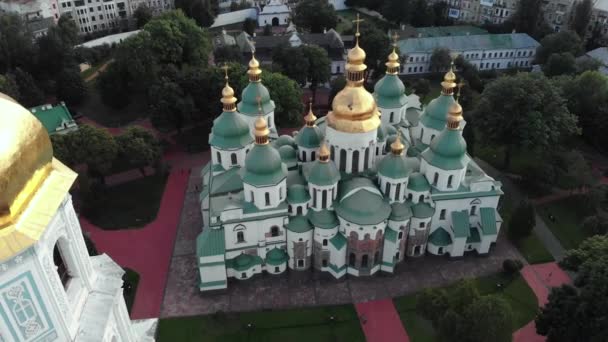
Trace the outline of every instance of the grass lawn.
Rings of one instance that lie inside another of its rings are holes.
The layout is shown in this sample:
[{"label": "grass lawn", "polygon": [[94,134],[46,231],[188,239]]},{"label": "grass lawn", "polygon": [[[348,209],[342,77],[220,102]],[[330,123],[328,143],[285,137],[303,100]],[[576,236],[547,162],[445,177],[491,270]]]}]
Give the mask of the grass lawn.
[{"label": "grass lawn", "polygon": [[[490,276],[477,278],[473,281],[481,295],[488,295],[492,294],[504,298],[509,304],[513,310],[514,318],[513,326],[514,331],[522,327],[530,321],[536,316],[538,309],[536,297],[525,281],[521,276],[511,278],[501,273]],[[437,335],[431,323],[419,315],[416,311],[416,294],[394,299],[395,305],[407,332],[412,342],[426,342],[437,341]],[[497,285],[499,283],[503,284],[503,289],[499,290]]]},{"label": "grass lawn", "polygon": [[[537,206],[537,213],[541,215],[544,221],[558,239],[563,247],[567,249],[577,248],[580,243],[585,239],[590,236],[582,227],[582,220],[586,217],[593,214],[589,208],[585,208],[584,203],[579,196],[572,196],[556,201]],[[550,215],[554,215],[554,220],[551,220]]]},{"label": "grass lawn", "polygon": [[124,290],[123,293],[128,312],[130,313],[133,305],[137,290],[140,277],[138,273],[129,268],[125,268],[125,272],[126,272],[123,276],[123,282],[124,282],[123,286]]},{"label": "grass lawn", "polygon": [[164,190],[167,177],[164,175],[151,175],[132,181],[103,189],[89,199],[84,212],[85,216],[94,224],[103,229],[111,230],[142,227],[155,220],[160,204]]},{"label": "grass lawn", "polygon": [[[356,342],[365,340],[354,306],[350,305],[300,309],[283,311],[268,311],[245,313],[220,314],[182,318],[166,319],[160,319],[158,342],[196,342],[219,341],[223,342],[240,341],[253,341],[282,342],[286,341],[295,342],[299,341],[306,342],[341,341]],[[329,316],[335,317],[335,321],[330,323]],[[249,323],[254,326],[250,329],[246,328]]]},{"label": "grass lawn", "polygon": [[550,262],[554,261],[554,259],[533,231],[530,235],[518,243],[516,246],[520,252],[526,259],[530,264],[536,264]]}]

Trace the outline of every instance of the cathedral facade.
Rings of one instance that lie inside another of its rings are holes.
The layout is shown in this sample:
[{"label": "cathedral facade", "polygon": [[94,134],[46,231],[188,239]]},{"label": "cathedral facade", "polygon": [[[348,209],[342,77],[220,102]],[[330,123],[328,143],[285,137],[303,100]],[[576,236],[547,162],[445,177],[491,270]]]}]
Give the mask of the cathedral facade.
[{"label": "cathedral facade", "polygon": [[89,257],[78,219],[68,192],[78,175],[54,158],[50,139],[44,127],[30,112],[0,93],[0,342],[92,341],[117,342],[153,341],[153,336],[146,336],[155,323],[148,321],[132,324],[123,297],[122,281],[123,269],[110,259],[106,254]]},{"label": "cathedral facade", "polygon": [[249,83],[238,102],[228,82],[222,92],[223,113],[215,120],[209,139],[212,157],[201,173],[202,183],[200,202],[204,228],[196,240],[201,292],[228,288],[228,278],[244,280],[263,272],[273,274],[314,269],[340,278],[346,275],[368,276],[382,271],[392,273],[400,262],[416,262],[415,258],[428,254],[460,257],[467,253],[487,254],[497,238],[502,221],[496,209],[502,192],[501,184],[490,177],[468,156],[462,132],[465,125],[461,107],[455,97],[456,77],[452,69],[444,76],[441,95],[422,109],[416,95],[406,96],[404,86],[398,76],[399,58],[394,50],[388,57],[386,75],[378,81],[372,95],[363,86],[366,72],[365,51],[359,47],[358,42],[348,53],[346,72],[347,85],[334,98],[331,110],[326,117],[317,119],[310,107],[303,127],[292,136],[276,136],[274,124],[274,102],[262,82],[262,73],[254,55],[249,64]]}]

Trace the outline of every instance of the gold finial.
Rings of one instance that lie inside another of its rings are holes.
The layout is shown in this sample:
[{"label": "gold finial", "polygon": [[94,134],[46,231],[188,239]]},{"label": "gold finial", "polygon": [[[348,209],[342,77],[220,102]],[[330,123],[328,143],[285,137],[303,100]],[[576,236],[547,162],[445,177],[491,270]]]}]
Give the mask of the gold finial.
[{"label": "gold finial", "polygon": [[398,35],[395,31],[392,36],[393,42],[392,46],[393,46],[392,52],[389,54],[387,63],[384,64],[388,67],[387,68],[386,73],[389,74],[393,75],[397,75],[398,74],[400,65],[399,60],[399,56],[396,52],[397,43],[397,39],[400,37]]},{"label": "gold finial", "polygon": [[268,144],[269,140],[268,136],[269,136],[270,132],[262,111],[261,96],[257,95],[256,99],[258,103],[258,107],[259,115],[254,124],[255,132],[255,138],[256,144],[261,145]]},{"label": "gold finial", "polygon": [[399,129],[397,133],[397,137],[395,140],[391,145],[391,149],[393,154],[396,155],[402,155],[405,148],[405,146],[401,141],[401,132]]},{"label": "gold finial", "polygon": [[312,98],[310,98],[309,101],[309,110],[307,114],[304,118],[305,120],[306,126],[311,127],[312,127],[315,125],[317,117],[314,115],[312,107],[313,105]]},{"label": "gold finial", "polygon": [[319,150],[319,161],[323,163],[327,163],[329,161],[330,157],[330,151],[325,142],[323,142]]},{"label": "gold finial", "polygon": [[455,130],[460,128],[460,123],[463,119],[462,115],[463,113],[463,109],[459,102],[460,95],[462,87],[465,85],[462,81],[458,86],[459,90],[457,95],[456,100],[450,107],[448,113],[448,121],[447,125],[448,129]]},{"label": "gold finial", "polygon": [[248,73],[250,82],[259,82],[261,79],[261,74],[262,72],[260,68],[260,64],[256,58],[255,57],[255,41],[251,41],[252,45],[252,56],[250,61],[248,65],[250,69],[246,72]]},{"label": "gold finial", "polygon": [[228,72],[229,68],[227,64],[228,63],[224,63],[222,67],[220,68],[224,70],[225,75],[224,79],[225,79],[227,83],[229,78],[228,76]]},{"label": "gold finial", "polygon": [[457,86],[456,81],[456,75],[454,71],[454,59],[452,58],[449,71],[444,75],[444,79],[442,83],[441,83],[443,90],[442,89],[442,94],[447,95],[452,95],[454,90]]},{"label": "gold finial", "polygon": [[360,20],[360,16],[357,12],[357,18],[354,20],[351,21],[356,24],[356,31],[355,35],[356,39],[356,45],[358,45],[359,41],[360,32],[359,28],[359,24],[365,20],[361,19]]},{"label": "gold finial", "polygon": [[226,83],[222,91],[222,97],[221,101],[223,105],[223,110],[227,112],[232,112],[236,110],[236,105],[237,99],[234,95],[234,89],[229,85],[228,68],[226,62],[222,68],[225,72],[225,79]]},{"label": "gold finial", "polygon": [[393,52],[396,49],[398,40],[400,36],[398,34],[396,31],[393,31],[393,35],[391,36],[392,40]]}]

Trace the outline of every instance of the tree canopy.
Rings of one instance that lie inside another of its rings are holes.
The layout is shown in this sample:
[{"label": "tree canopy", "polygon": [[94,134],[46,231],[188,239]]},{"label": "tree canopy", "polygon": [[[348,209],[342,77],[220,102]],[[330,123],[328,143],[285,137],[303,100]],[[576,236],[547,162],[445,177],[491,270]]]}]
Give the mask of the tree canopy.
[{"label": "tree canopy", "polygon": [[512,241],[518,242],[531,234],[533,229],[536,224],[536,215],[534,207],[530,202],[526,201],[522,201],[515,209],[509,220],[507,233],[509,237]]},{"label": "tree canopy", "polygon": [[450,66],[452,59],[450,54],[450,50],[446,48],[436,48],[433,52],[430,58],[430,69],[436,72],[444,71],[448,69]]},{"label": "tree canopy", "polygon": [[141,3],[134,12],[133,15],[136,21],[136,26],[137,28],[141,28],[145,25],[151,20],[153,16],[152,11],[148,5],[144,3]]},{"label": "tree canopy", "polygon": [[593,3],[592,0],[583,0],[575,4],[574,14],[570,23],[570,28],[580,36],[578,37],[585,37],[589,23],[591,19],[593,7]]},{"label": "tree canopy", "polygon": [[563,53],[555,53],[551,54],[542,69],[546,76],[550,77],[554,76],[574,74],[577,70],[575,57],[569,52]]},{"label": "tree canopy", "polygon": [[541,40],[536,55],[536,62],[540,64],[546,63],[550,56],[557,53],[569,53],[575,57],[579,56],[583,51],[582,42],[580,38],[575,32],[567,30],[562,30],[562,31],[548,35]]},{"label": "tree canopy", "polygon": [[519,73],[513,76],[507,76],[501,77],[486,86],[474,114],[476,126],[483,132],[483,140],[487,142],[505,146],[505,155],[504,164],[507,169],[510,164],[510,157],[513,148],[520,147],[530,148],[537,147],[542,148],[557,144],[563,137],[578,133],[577,119],[568,109],[559,89],[543,75],[524,73]]},{"label": "tree canopy", "polygon": [[292,15],[292,20],[296,26],[314,33],[321,33],[326,29],[328,30],[336,27],[338,20],[338,18],[334,8],[328,1],[322,0],[302,0],[297,3]]},{"label": "tree canopy", "polygon": [[196,23],[202,27],[210,27],[213,23],[219,11],[219,4],[218,0],[175,0],[174,5],[176,9],[181,9],[188,17],[193,18]]}]

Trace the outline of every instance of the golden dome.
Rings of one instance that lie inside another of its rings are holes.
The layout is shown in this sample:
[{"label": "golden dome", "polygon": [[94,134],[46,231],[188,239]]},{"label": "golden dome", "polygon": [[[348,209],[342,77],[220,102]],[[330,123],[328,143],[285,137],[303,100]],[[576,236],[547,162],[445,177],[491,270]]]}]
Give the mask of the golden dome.
[{"label": "golden dome", "polygon": [[268,128],[267,123],[263,116],[259,116],[256,120],[254,124],[255,129],[255,133],[256,143],[259,144],[267,144],[268,142],[268,137],[270,133],[269,129]]},{"label": "golden dome", "polygon": [[18,104],[8,96],[0,94],[0,228],[12,224],[25,208],[33,195],[45,179],[50,171],[53,154],[52,146],[48,135],[44,127],[29,111]]},{"label": "golden dome", "polygon": [[453,89],[457,87],[456,81],[457,77],[454,71],[454,63],[452,60],[449,71],[444,75],[444,77],[443,81],[441,84],[443,88],[445,93],[450,93],[454,90]]},{"label": "golden dome", "polygon": [[399,69],[400,65],[399,60],[399,55],[395,52],[397,51],[394,47],[392,51],[389,55],[388,58],[388,62],[386,63],[385,64],[387,68],[386,73],[389,74],[398,74]]},{"label": "golden dome", "polygon": [[324,143],[323,143],[320,148],[319,151],[319,161],[322,162],[328,162],[330,157],[330,151],[326,144]]},{"label": "golden dome", "polygon": [[462,115],[463,111],[462,107],[457,100],[456,102],[451,105],[448,111],[448,120],[447,127],[450,129],[457,129],[460,127],[460,123],[463,119]]},{"label": "golden dome", "polygon": [[226,111],[235,111],[236,109],[236,105],[237,99],[234,95],[234,90],[229,84],[227,80],[224,89],[223,87],[222,93],[222,97],[221,102],[223,105],[223,110]]},{"label": "golden dome", "polygon": [[262,70],[260,68],[260,64],[256,58],[255,57],[254,53],[252,53],[252,57],[249,63],[249,71],[248,69],[247,73],[249,76],[249,80],[252,82],[256,82],[260,81],[261,77]]},{"label": "golden dome", "polygon": [[309,111],[305,117],[304,118],[305,122],[307,126],[314,126],[316,122],[317,118],[314,114],[312,108],[312,100],[309,104]]},{"label": "golden dome", "polygon": [[332,103],[332,111],[328,113],[327,117],[328,125],[336,130],[344,132],[357,133],[368,132],[376,129],[380,124],[379,114],[375,100],[371,94],[363,86],[350,86],[348,85],[336,95]]},{"label": "golden dome", "polygon": [[354,48],[350,49],[348,52],[348,59],[349,63],[354,64],[362,64],[366,58],[366,54],[364,50],[359,46],[358,41]]},{"label": "golden dome", "polygon": [[401,141],[401,135],[400,131],[398,131],[398,135],[394,142],[391,145],[391,150],[393,154],[397,155],[401,155],[403,152],[405,148],[405,146]]}]

